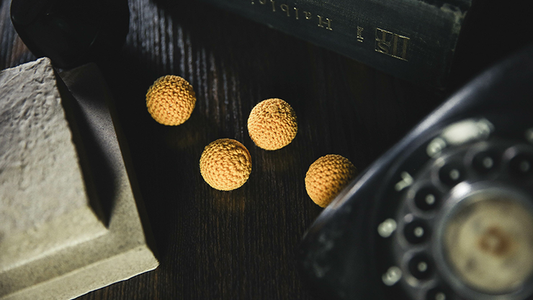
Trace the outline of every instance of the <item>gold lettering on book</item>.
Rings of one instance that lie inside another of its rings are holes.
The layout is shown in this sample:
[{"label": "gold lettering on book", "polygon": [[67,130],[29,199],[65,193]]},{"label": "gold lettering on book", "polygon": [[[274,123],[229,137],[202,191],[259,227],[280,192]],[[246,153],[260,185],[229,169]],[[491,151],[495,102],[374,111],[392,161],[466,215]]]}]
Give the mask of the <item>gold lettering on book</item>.
[{"label": "gold lettering on book", "polygon": [[[322,16],[318,15],[317,14],[318,20],[318,27],[324,28],[331,31],[332,30],[334,30],[331,27],[331,19],[327,18],[323,18]],[[325,24],[327,25],[324,25]]]},{"label": "gold lettering on book", "polygon": [[286,4],[281,4],[280,7],[282,11],[286,13],[287,17],[290,17],[290,13],[289,6]]},{"label": "gold lettering on book", "polygon": [[[269,2],[271,7],[271,11],[276,14],[280,11],[284,13],[288,17],[292,17],[291,10],[294,10],[294,20],[309,20],[314,19],[315,15],[317,19],[317,23],[318,27],[323,28],[329,31],[333,31],[332,23],[332,19],[322,16],[324,15],[314,14],[312,12],[303,10],[301,11],[298,7],[283,3],[284,4],[280,4],[275,0],[250,0],[250,4],[254,5],[257,3],[264,5]],[[361,34],[362,30],[358,28],[358,41],[362,42],[363,39]]]},{"label": "gold lettering on book", "polygon": [[363,38],[362,33],[364,29],[363,27],[357,26],[357,35],[356,37],[358,42],[364,42],[364,36]]},{"label": "gold lettering on book", "polygon": [[407,53],[410,37],[400,35],[380,28],[376,28],[376,35],[375,40],[376,42],[375,47],[375,51],[381,53],[385,54],[398,59],[406,61],[408,60]]}]

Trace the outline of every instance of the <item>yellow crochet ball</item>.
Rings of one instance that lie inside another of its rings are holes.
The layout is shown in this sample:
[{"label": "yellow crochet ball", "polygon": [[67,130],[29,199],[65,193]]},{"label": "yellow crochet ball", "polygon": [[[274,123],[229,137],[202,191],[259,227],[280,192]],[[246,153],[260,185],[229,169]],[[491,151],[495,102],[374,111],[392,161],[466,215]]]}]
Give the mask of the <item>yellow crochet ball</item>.
[{"label": "yellow crochet ball", "polygon": [[305,180],[305,184],[307,192],[310,197],[315,203],[321,207],[326,207],[351,180],[355,178],[357,171],[354,165],[346,158],[340,155],[334,154],[330,154],[319,158],[310,166],[306,174]]},{"label": "yellow crochet ball", "polygon": [[251,157],[246,147],[238,141],[227,138],[223,138],[215,141],[206,146],[200,158],[200,172],[205,181],[212,187],[218,190],[227,191],[233,190],[239,188],[248,180],[252,167]]},{"label": "yellow crochet ball", "polygon": [[195,93],[192,86],[184,78],[174,75],[168,75],[158,78],[149,89],[146,95],[146,103],[148,111],[154,119],[161,124],[165,125],[174,126],[182,124],[189,119],[195,106],[196,100]]},{"label": "yellow crochet ball", "polygon": [[295,137],[297,133],[298,128],[296,115],[293,109],[288,103],[281,99],[275,98],[271,98],[263,101],[257,104],[252,110],[247,123],[249,134],[251,138],[257,146],[266,150],[278,150],[290,144]]}]

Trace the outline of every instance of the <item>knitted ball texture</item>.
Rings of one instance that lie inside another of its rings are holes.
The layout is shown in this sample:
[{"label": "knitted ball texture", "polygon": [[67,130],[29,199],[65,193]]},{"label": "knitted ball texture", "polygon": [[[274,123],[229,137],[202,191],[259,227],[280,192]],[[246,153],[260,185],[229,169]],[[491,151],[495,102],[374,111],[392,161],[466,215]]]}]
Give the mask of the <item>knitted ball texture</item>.
[{"label": "knitted ball texture", "polygon": [[306,174],[305,180],[305,184],[307,192],[310,197],[315,203],[321,207],[326,207],[351,180],[355,178],[357,171],[354,165],[346,158],[340,155],[334,154],[330,154],[319,158],[310,166]]},{"label": "knitted ball texture", "polygon": [[196,100],[195,93],[192,86],[183,78],[175,75],[167,75],[157,79],[149,89],[146,95],[146,103],[148,111],[154,119],[161,124],[165,125],[174,126],[179,125],[188,120],[195,106]]},{"label": "knitted ball texture", "polygon": [[251,158],[250,154],[244,145],[234,139],[224,138],[212,142],[205,147],[200,159],[200,172],[205,181],[212,187],[218,190],[227,191],[233,190],[242,186],[248,179],[251,172],[252,166]]},{"label": "knitted ball texture", "polygon": [[274,98],[264,100],[256,105],[251,112],[247,123],[249,134],[251,138],[257,146],[266,150],[278,150],[290,144],[295,137],[297,133],[298,128],[296,115],[293,109],[288,103],[281,99]]}]

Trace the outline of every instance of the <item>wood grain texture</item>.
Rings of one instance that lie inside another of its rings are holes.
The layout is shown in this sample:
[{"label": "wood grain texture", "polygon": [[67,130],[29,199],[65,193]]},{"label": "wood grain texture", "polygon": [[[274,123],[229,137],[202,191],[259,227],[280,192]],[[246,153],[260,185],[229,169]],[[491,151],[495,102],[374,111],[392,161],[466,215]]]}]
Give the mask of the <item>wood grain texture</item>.
[{"label": "wood grain texture", "polygon": [[[315,299],[300,278],[294,260],[301,237],[322,209],[312,202],[305,191],[304,178],[308,167],[319,157],[333,152],[350,159],[359,170],[364,169],[405,134],[409,129],[441,101],[442,97],[413,84],[396,79],[357,62],[244,19],[195,1],[130,0],[130,30],[121,53],[110,54],[109,61],[100,65],[114,97],[119,123],[131,153],[132,163],[159,251],[160,267],[156,270],[87,294],[79,299]],[[247,147],[252,157],[252,174],[244,186],[232,192],[216,191],[203,181],[199,169],[199,159],[204,147],[212,141],[224,137],[236,139]],[[282,98],[292,105],[298,117],[299,130],[295,140],[288,146],[278,151],[265,151],[255,146],[246,129],[247,116],[256,103],[271,97]],[[175,128],[160,125],[151,118],[146,109],[145,96],[148,87],[159,77],[168,74],[180,75],[193,84],[198,102],[190,120]],[[34,59],[16,35],[9,20],[9,1],[3,0],[0,9],[0,69],[14,66]]]}]

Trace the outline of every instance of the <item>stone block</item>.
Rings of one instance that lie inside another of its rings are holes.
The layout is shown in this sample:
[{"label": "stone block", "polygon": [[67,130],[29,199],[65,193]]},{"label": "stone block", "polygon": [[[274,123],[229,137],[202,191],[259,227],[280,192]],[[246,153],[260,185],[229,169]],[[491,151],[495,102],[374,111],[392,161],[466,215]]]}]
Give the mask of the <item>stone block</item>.
[{"label": "stone block", "polygon": [[127,171],[123,154],[127,151],[125,143],[120,144],[109,108],[112,102],[104,80],[95,65],[88,65],[57,75],[48,58],[43,58],[36,61],[2,71],[0,75],[0,92],[2,104],[0,108],[0,299],[70,299],[93,290],[156,268],[158,263],[149,244],[149,230],[146,220],[141,220],[142,204],[131,169]]}]

